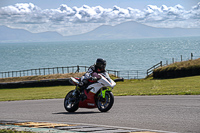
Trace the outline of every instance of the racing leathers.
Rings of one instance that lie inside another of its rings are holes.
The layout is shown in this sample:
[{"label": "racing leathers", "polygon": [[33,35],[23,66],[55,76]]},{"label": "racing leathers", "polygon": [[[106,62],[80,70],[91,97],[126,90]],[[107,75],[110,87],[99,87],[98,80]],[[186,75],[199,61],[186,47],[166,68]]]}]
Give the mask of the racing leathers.
[{"label": "racing leathers", "polygon": [[97,73],[101,73],[105,72],[105,70],[101,70],[97,67],[95,66],[97,65],[93,65],[91,66],[90,66],[88,70],[81,78],[81,82],[79,84],[79,88],[80,86],[81,90],[85,89],[89,84],[88,79],[92,80],[93,81],[97,80],[97,77],[93,77],[92,75],[95,71]]}]

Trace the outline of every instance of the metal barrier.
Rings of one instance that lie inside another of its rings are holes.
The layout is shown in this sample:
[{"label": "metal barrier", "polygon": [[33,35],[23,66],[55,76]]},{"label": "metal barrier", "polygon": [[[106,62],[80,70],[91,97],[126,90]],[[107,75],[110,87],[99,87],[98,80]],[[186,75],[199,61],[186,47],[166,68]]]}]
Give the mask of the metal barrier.
[{"label": "metal barrier", "polygon": [[141,79],[146,77],[146,75],[144,74],[146,74],[144,70],[121,70],[123,71],[119,71],[119,77],[121,77],[125,79]]},{"label": "metal barrier", "polygon": [[153,66],[147,70],[147,75],[148,77],[151,73],[152,75],[153,70],[157,68],[162,67],[162,61],[159,62],[159,63]]},{"label": "metal barrier", "polygon": [[67,67],[61,67],[45,68],[32,69],[24,70],[16,71],[0,72],[0,74],[1,78],[16,77],[31,76],[44,75],[57,74],[72,73],[82,72],[86,72],[88,68],[87,66],[71,66]]},{"label": "metal barrier", "polygon": [[[77,65],[77,66],[61,67],[45,68],[32,69],[16,71],[0,72],[1,79],[2,78],[17,77],[30,76],[47,75],[53,74],[57,74],[74,73],[85,72],[87,71],[89,67],[85,66],[81,66]],[[115,76],[119,77],[119,71],[112,70],[108,70],[106,71],[110,74],[116,75]]]}]

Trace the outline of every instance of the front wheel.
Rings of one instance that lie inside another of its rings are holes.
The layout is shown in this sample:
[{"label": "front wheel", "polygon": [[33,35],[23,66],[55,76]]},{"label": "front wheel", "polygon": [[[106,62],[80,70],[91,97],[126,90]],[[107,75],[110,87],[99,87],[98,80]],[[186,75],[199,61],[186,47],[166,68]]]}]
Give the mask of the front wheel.
[{"label": "front wheel", "polygon": [[64,106],[66,110],[66,111],[71,112],[75,112],[78,108],[79,101],[78,103],[77,100],[76,96],[73,95],[74,90],[73,90],[69,92],[66,96],[64,100]]},{"label": "front wheel", "polygon": [[97,106],[99,110],[99,111],[104,112],[106,112],[110,110],[113,105],[114,101],[114,97],[112,92],[108,91],[106,91],[105,95],[105,99],[99,98],[97,100]]}]

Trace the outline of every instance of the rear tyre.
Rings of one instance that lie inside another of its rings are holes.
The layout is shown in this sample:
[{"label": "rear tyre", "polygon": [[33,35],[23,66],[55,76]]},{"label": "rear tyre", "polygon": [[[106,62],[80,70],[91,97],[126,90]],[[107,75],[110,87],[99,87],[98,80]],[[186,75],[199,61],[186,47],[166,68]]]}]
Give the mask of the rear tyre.
[{"label": "rear tyre", "polygon": [[105,99],[102,100],[102,98],[98,98],[97,101],[97,106],[99,110],[99,111],[104,112],[106,112],[110,110],[114,103],[114,97],[112,92],[108,91],[106,91],[105,95]]},{"label": "rear tyre", "polygon": [[64,106],[66,110],[66,111],[71,112],[75,112],[78,108],[79,102],[77,102],[77,100],[76,95],[75,97],[72,93],[75,91],[73,90],[69,92],[66,96],[64,100]]}]

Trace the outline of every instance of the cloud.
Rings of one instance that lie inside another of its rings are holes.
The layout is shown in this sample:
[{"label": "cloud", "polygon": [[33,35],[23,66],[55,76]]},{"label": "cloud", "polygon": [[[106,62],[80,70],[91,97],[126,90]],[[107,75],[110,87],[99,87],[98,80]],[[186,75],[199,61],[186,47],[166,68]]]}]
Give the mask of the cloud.
[{"label": "cloud", "polygon": [[100,6],[91,7],[86,5],[79,7],[70,7],[64,4],[60,5],[57,9],[45,9],[43,10],[39,7],[31,3],[20,3],[0,8],[0,25],[4,25],[15,28],[22,28],[28,30],[32,32],[57,31],[63,35],[71,35],[84,33],[92,30],[96,28],[101,25],[115,25],[123,22],[130,21],[135,21],[151,26],[158,27],[171,28],[175,27],[194,28],[200,28],[200,21],[199,23],[200,15],[200,2],[189,10],[185,10],[184,7],[178,4],[173,7],[167,7],[165,4],[160,7],[153,5],[148,5],[144,10],[134,9],[130,7],[122,8],[118,6],[114,6],[111,8],[104,8]]},{"label": "cloud", "polygon": [[5,14],[10,15],[20,15],[27,14],[37,11],[41,10],[40,8],[31,3],[17,3],[19,4],[15,4],[15,6],[10,6],[2,7],[0,11],[1,11],[1,15],[7,15]]}]

